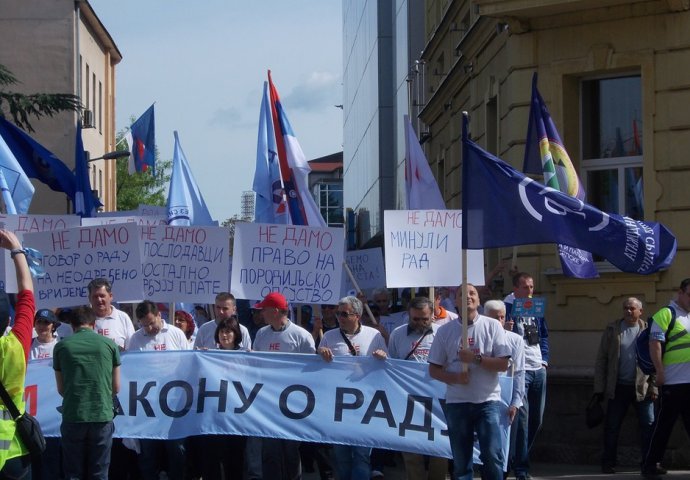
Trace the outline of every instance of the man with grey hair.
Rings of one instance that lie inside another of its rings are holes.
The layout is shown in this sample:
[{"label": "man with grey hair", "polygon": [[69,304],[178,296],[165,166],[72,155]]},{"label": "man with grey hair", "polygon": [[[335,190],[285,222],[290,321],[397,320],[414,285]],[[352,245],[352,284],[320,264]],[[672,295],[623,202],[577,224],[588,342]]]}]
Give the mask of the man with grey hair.
[{"label": "man with grey hair", "polygon": [[[340,328],[328,331],[323,336],[317,352],[325,361],[330,362],[336,356],[350,355],[355,356],[371,356],[384,360],[389,356],[385,341],[380,333],[375,329],[361,324],[361,318],[363,310],[363,303],[353,295],[339,299],[337,313]],[[369,479],[371,474],[370,461],[371,448],[345,445],[333,445],[333,451],[335,459],[335,470],[339,479]]]},{"label": "man with grey hair", "polygon": [[499,321],[506,334],[506,339],[511,351],[510,365],[507,374],[513,377],[513,382],[511,399],[508,410],[508,414],[511,425],[510,434],[510,447],[508,457],[508,471],[511,469],[515,454],[517,430],[517,422],[513,422],[520,408],[523,404],[523,400],[525,393],[525,363],[524,342],[522,337],[512,331],[512,322],[506,324],[506,310],[505,303],[500,300],[490,300],[484,303],[484,314]]},{"label": "man with grey hair", "polygon": [[646,375],[638,368],[636,360],[636,338],[646,327],[646,322],[642,319],[643,309],[642,301],[632,296],[623,300],[623,318],[615,320],[607,325],[602,335],[596,359],[594,383],[594,395],[600,401],[607,399],[606,417],[604,427],[603,455],[601,461],[602,472],[606,474],[614,474],[617,457],[617,445],[621,426],[631,404],[635,406],[639,426],[641,454],[644,455],[651,433],[654,416],[654,402],[657,394],[653,376]]},{"label": "man with grey hair", "polygon": [[[393,331],[389,339],[389,354],[391,358],[413,361],[426,364],[429,352],[439,326],[434,321],[434,303],[428,297],[414,297],[408,305],[408,323],[398,327]],[[448,461],[442,457],[427,456],[428,462],[428,472],[425,466],[426,460],[424,455],[414,453],[402,452],[407,478],[412,479],[445,480],[448,467]]]}]

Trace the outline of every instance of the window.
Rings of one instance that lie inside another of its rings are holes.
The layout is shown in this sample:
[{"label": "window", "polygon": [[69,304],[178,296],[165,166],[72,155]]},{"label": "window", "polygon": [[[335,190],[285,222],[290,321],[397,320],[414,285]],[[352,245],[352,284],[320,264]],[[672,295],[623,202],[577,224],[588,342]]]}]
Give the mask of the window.
[{"label": "window", "polygon": [[89,94],[90,90],[89,85],[90,73],[90,69],[88,63],[87,62],[86,67],[85,82],[86,80],[85,89],[85,100],[84,105],[86,109],[88,109],[89,103]]},{"label": "window", "polygon": [[324,182],[314,185],[314,190],[320,212],[322,216],[325,220],[328,226],[337,227],[344,225],[343,190],[342,182]]},{"label": "window", "polygon": [[100,133],[102,133],[102,112],[103,108],[102,91],[102,82],[98,81],[98,94],[99,92],[98,101],[98,128]]},{"label": "window", "polygon": [[641,94],[641,78],[638,74],[625,76],[602,78],[582,81],[581,87],[582,115],[582,178],[589,203],[604,211],[622,214],[637,219],[644,219],[643,200],[643,152]]}]

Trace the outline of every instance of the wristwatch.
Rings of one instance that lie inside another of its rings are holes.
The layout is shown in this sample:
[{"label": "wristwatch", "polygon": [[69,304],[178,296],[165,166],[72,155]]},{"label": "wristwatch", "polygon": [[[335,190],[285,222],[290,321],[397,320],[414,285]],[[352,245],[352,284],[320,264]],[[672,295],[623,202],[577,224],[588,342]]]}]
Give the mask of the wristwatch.
[{"label": "wristwatch", "polygon": [[480,365],[482,362],[482,355],[480,354],[476,354],[474,357],[473,363],[477,365]]}]

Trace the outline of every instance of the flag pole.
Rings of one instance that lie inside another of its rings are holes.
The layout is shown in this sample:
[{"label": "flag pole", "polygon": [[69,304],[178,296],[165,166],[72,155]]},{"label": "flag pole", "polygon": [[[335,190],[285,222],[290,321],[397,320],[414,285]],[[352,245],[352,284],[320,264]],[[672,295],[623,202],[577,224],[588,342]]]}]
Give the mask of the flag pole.
[{"label": "flag pole", "polygon": [[[349,267],[345,261],[343,261],[343,266],[349,278],[358,294],[362,294],[363,293],[355,279]],[[371,321],[375,325],[379,325],[375,318],[367,302],[362,302],[367,313]]]},{"label": "flag pole", "polygon": [[[461,251],[462,261],[462,280],[461,293],[462,297],[461,304],[461,322],[462,328],[461,349],[469,349],[468,334],[468,313],[467,294],[468,290],[467,279],[467,250],[466,246],[467,230],[467,215],[466,206],[463,201],[463,232],[462,253]],[[463,142],[462,149],[463,175],[462,173],[463,198],[465,194],[465,183],[468,179],[465,178],[466,169],[465,164],[468,160],[465,143],[468,138],[468,133],[469,115],[467,111],[462,111],[462,138]],[[469,365],[461,362],[461,371],[464,373],[469,373]]]}]

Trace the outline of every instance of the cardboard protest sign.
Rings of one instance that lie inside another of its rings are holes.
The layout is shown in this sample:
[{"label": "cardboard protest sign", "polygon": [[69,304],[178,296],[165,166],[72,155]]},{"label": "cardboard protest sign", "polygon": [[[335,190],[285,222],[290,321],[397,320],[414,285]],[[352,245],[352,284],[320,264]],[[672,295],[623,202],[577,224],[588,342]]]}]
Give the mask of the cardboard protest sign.
[{"label": "cardboard protest sign", "polygon": [[142,266],[144,298],[158,302],[209,302],[219,293],[228,291],[229,233],[227,228],[192,226],[160,226],[151,225],[139,227],[142,245]]},{"label": "cardboard protest sign", "polygon": [[88,295],[87,286],[90,281],[100,277],[109,279],[112,284],[114,297],[119,302],[133,302],[142,300],[142,282],[139,237],[136,224],[131,223],[113,225],[73,228],[57,231],[25,234],[24,245],[37,249],[43,254],[42,264],[47,274],[43,277],[34,279],[36,301],[39,308],[67,307],[88,304]]},{"label": "cardboard protest sign", "polygon": [[344,246],[343,229],[301,226],[246,223],[238,223],[235,229],[232,277],[232,292],[237,298],[248,299],[260,299],[273,290],[282,293],[290,303],[337,303],[341,290],[341,276]]},{"label": "cardboard protest sign", "polygon": [[[382,253],[380,248],[365,249],[345,252],[345,261],[350,269],[360,289],[365,291],[371,289],[382,287],[386,286],[385,270]],[[356,289],[347,274],[343,272],[341,296],[349,294]]]},{"label": "cardboard protest sign", "polygon": [[[14,232],[21,242],[25,233],[32,233],[63,230],[67,228],[79,227],[80,223],[80,217],[76,215],[32,215],[28,214],[14,215],[10,215],[0,214],[0,227]],[[0,277],[1,288],[8,292],[13,293],[17,293],[16,273],[14,267],[14,263],[10,261],[9,252],[3,250],[0,254],[0,267],[3,273]]]},{"label": "cardboard protest sign", "polygon": [[[462,212],[458,210],[398,210],[384,212],[384,238],[386,274],[386,283],[389,288],[401,287],[444,286],[459,285],[462,281],[462,248],[461,244],[462,234]],[[468,254],[468,281],[476,285],[484,285],[484,269],[483,250],[470,250]]]}]

